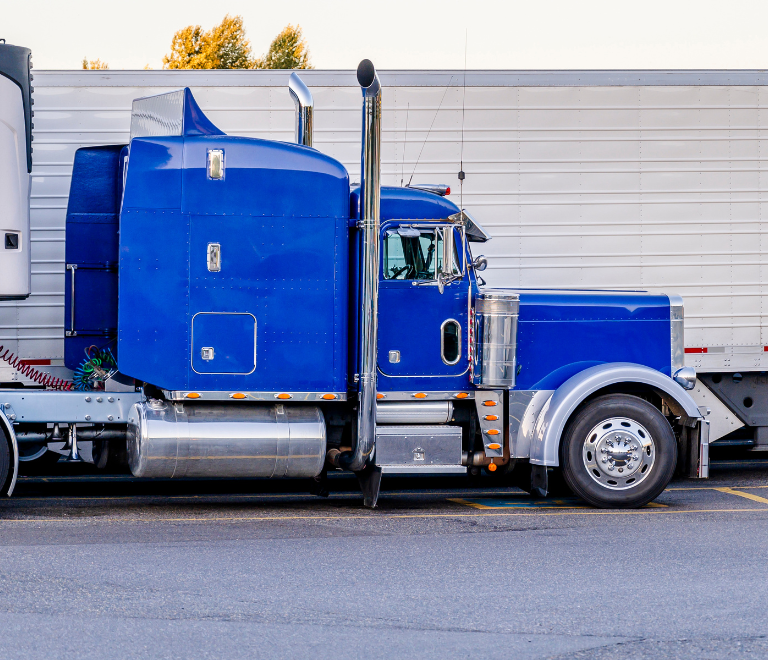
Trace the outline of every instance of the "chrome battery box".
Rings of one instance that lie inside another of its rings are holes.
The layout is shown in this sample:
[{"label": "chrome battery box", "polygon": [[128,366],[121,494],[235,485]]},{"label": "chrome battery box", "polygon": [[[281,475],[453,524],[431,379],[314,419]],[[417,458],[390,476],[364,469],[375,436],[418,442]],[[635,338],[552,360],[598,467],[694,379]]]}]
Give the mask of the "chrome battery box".
[{"label": "chrome battery box", "polygon": [[398,472],[466,472],[466,468],[461,465],[462,443],[462,429],[457,426],[421,426],[377,426],[375,462],[385,473]]}]

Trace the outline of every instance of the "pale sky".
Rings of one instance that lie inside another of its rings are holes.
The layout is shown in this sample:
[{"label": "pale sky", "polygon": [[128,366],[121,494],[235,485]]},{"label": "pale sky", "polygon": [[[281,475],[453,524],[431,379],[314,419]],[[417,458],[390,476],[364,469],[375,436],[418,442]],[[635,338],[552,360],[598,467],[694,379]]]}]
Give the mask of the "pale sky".
[{"label": "pale sky", "polygon": [[79,69],[83,57],[105,61],[114,69],[161,68],[175,30],[194,23],[207,29],[218,23],[226,13],[242,15],[255,55],[265,52],[272,38],[288,23],[302,25],[316,69],[352,69],[366,56],[380,69],[463,69],[465,30],[468,35],[467,67],[473,69],[768,68],[768,2],[764,0],[643,0],[639,2],[608,0],[388,0],[380,3],[361,0],[290,0],[263,2],[247,0],[91,0],[0,0],[0,38],[32,49],[36,69]]}]

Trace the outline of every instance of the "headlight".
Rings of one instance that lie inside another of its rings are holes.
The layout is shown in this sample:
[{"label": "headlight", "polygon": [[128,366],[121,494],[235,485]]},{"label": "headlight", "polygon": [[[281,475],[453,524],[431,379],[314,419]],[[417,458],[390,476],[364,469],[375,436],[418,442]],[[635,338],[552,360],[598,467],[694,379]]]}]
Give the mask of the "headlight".
[{"label": "headlight", "polygon": [[674,372],[673,379],[685,389],[687,390],[691,390],[695,387],[697,379],[696,371],[691,367],[683,367]]}]

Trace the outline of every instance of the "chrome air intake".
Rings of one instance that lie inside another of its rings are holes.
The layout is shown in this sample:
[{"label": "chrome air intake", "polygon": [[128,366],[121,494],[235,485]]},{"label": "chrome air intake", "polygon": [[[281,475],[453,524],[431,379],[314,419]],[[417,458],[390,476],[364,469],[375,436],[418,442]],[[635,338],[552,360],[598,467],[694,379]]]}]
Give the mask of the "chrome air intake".
[{"label": "chrome air intake", "polygon": [[137,477],[179,478],[184,477],[293,477],[304,478],[318,476],[324,464],[326,451],[326,436],[324,418],[320,409],[314,406],[259,405],[195,404],[150,400],[136,404],[131,408],[128,418],[127,450],[131,473]]},{"label": "chrome air intake", "polygon": [[472,363],[473,384],[488,389],[513,387],[515,383],[516,367],[516,340],[519,310],[519,294],[500,290],[485,290],[477,298],[475,303],[474,352]]},{"label": "chrome air intake", "polygon": [[295,139],[296,143],[304,146],[313,147],[313,108],[314,104],[312,95],[308,88],[297,74],[294,72],[290,74],[289,83],[289,92],[294,102],[296,110],[295,125]]}]

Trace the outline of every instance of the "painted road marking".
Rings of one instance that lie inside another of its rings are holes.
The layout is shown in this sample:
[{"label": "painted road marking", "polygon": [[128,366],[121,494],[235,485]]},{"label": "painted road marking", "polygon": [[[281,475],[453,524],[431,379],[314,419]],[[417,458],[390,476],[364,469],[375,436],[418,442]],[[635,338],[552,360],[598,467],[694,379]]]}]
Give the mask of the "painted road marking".
[{"label": "painted road marking", "polygon": [[738,491],[733,488],[727,487],[718,487],[714,489],[714,490],[728,494],[738,496],[754,501],[765,504],[768,504],[768,499],[751,493]]},{"label": "painted road marking", "polygon": [[341,516],[337,515],[318,515],[218,517],[185,517],[146,519],[108,519],[98,516],[91,517],[79,516],[56,518],[5,519],[0,519],[0,527],[4,524],[76,523],[137,524],[170,523],[231,523],[283,521],[295,520],[310,521],[383,520],[439,518],[454,519],[492,517],[573,516],[621,516],[644,515],[740,513],[768,513],[768,508],[710,509],[676,509],[668,507],[619,510],[583,509],[585,510],[567,509],[559,511],[517,511],[513,512],[489,511],[465,513],[387,514],[379,512]]},{"label": "painted road marking", "polygon": [[448,498],[447,501],[483,510],[494,509],[582,509],[590,508],[584,501],[574,497],[551,499],[532,499],[523,497],[516,499],[472,498]]},{"label": "painted road marking", "polygon": [[[448,501],[482,510],[495,509],[566,509],[570,510],[579,509],[592,509],[592,507],[577,497],[570,497],[566,498],[546,499],[504,499],[474,498],[470,499],[462,498],[448,498]],[[665,508],[669,505],[652,502],[645,506],[653,508]]]}]

